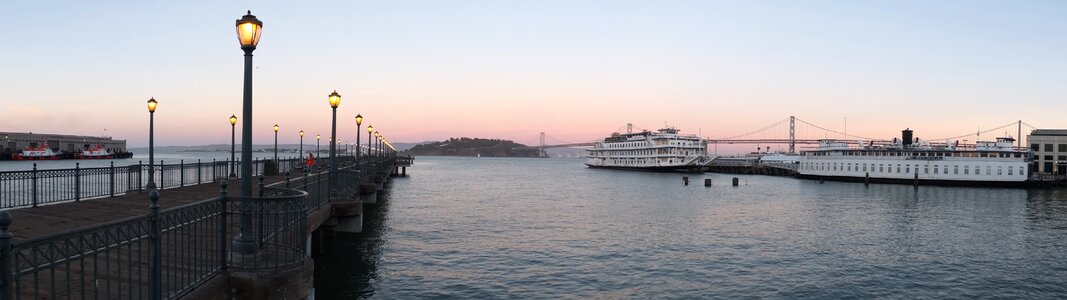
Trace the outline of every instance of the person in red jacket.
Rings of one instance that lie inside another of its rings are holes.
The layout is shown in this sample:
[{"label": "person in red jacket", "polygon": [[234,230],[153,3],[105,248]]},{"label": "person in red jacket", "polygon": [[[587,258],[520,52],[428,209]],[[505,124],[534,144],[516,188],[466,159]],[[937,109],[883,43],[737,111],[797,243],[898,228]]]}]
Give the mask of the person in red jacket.
[{"label": "person in red jacket", "polygon": [[307,172],[310,176],[315,165],[315,159],[313,155],[309,153],[308,157],[306,161],[306,166]]}]

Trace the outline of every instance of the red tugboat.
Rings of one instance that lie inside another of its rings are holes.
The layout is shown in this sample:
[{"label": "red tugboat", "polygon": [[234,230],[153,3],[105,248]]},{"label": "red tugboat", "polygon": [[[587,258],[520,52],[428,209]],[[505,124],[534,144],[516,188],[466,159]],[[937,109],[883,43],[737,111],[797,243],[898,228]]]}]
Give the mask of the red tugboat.
[{"label": "red tugboat", "polygon": [[53,160],[58,159],[59,153],[53,152],[51,148],[50,149],[46,143],[35,147],[31,146],[26,148],[20,153],[12,154],[12,160]]},{"label": "red tugboat", "polygon": [[75,154],[75,159],[109,159],[114,157],[114,155],[106,150],[103,145],[98,145],[91,148],[84,149],[79,153]]}]

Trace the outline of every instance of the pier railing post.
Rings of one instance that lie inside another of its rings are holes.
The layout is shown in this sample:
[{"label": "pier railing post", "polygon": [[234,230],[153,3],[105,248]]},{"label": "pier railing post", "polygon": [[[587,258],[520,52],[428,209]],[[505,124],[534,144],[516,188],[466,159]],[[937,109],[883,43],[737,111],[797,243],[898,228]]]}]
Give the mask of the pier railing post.
[{"label": "pier railing post", "polygon": [[13,257],[11,240],[13,236],[9,230],[12,220],[10,214],[6,211],[0,211],[0,300],[8,300],[13,299]]},{"label": "pier railing post", "polygon": [[218,245],[219,249],[218,258],[222,272],[225,273],[228,267],[228,261],[227,259],[228,255],[227,244],[229,240],[229,237],[226,232],[229,225],[228,222],[227,212],[228,198],[227,190],[228,184],[228,179],[226,179],[221,181],[220,201],[218,229]]},{"label": "pier railing post", "polygon": [[[259,211],[257,211],[257,218],[256,222],[257,224],[256,245],[261,248],[264,246],[265,238],[265,230],[264,219],[265,217],[263,212],[264,208],[260,207]],[[259,192],[258,194],[260,198],[264,197],[265,193],[265,187],[264,183],[265,177],[261,174],[258,179],[259,179]],[[266,205],[261,203],[260,203],[260,205]]]},{"label": "pier railing post", "polygon": [[201,160],[199,159],[197,159],[196,171],[197,173],[197,185],[201,184],[201,179],[202,167]]},{"label": "pier railing post", "polygon": [[149,293],[148,298],[155,300],[162,299],[161,282],[161,278],[162,274],[161,269],[161,232],[159,216],[159,207],[158,202],[159,196],[159,192],[153,189],[149,194],[150,203],[149,228]]},{"label": "pier railing post", "polygon": [[75,173],[74,179],[75,183],[74,191],[75,195],[75,200],[76,202],[80,201],[80,162],[76,162],[76,165],[74,173]]},{"label": "pier railing post", "polygon": [[138,191],[143,191],[144,186],[142,182],[143,174],[143,165],[141,161],[138,161],[137,175],[137,181]]},{"label": "pier railing post", "polygon": [[[161,158],[159,165],[159,170],[160,174],[159,179],[159,189],[163,189],[165,187],[164,180],[164,176],[165,170],[164,166],[164,162]],[[152,172],[150,172],[150,176],[152,176]]]},{"label": "pier railing post", "polygon": [[285,186],[286,188],[290,188],[290,173],[291,172],[287,171],[285,173]]},{"label": "pier railing post", "polygon": [[180,159],[179,170],[179,187],[183,187],[184,185],[185,170],[184,165],[184,159]]},{"label": "pier railing post", "polygon": [[110,177],[109,184],[109,195],[110,197],[114,197],[115,191],[115,174],[114,164],[113,160],[110,164],[109,171],[109,179]]},{"label": "pier railing post", "polygon": [[33,164],[32,175],[32,206],[37,208],[38,204],[38,185],[37,164],[35,163]]}]

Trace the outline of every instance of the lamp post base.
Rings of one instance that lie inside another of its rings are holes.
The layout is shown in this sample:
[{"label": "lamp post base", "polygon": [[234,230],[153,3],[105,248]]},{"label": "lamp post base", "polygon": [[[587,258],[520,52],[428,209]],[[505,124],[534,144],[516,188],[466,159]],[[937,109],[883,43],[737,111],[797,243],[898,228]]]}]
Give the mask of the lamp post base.
[{"label": "lamp post base", "polygon": [[242,235],[239,234],[233,241],[233,251],[242,254],[251,254],[256,252],[258,248],[254,240],[250,238],[246,238]]}]

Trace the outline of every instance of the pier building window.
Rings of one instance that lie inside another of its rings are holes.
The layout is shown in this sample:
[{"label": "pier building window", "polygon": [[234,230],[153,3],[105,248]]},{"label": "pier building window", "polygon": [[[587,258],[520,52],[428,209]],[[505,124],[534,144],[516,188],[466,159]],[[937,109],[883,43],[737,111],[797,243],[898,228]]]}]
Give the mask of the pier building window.
[{"label": "pier building window", "polygon": [[1003,168],[1002,166],[998,166],[997,173],[998,177],[999,175],[1003,175],[1002,170],[1003,172],[1002,168]]},{"label": "pier building window", "polygon": [[906,165],[905,168],[906,166],[905,170],[905,173],[911,173],[911,165]]},{"label": "pier building window", "polygon": [[896,166],[896,172],[899,173],[901,172],[901,166],[902,165],[898,164]]},{"label": "pier building window", "polygon": [[1047,152],[1053,152],[1053,144],[1045,144],[1044,151]]},{"label": "pier building window", "polygon": [[1057,160],[1062,161],[1067,161],[1067,155],[1061,155],[1060,157],[1059,155]]},{"label": "pier building window", "polygon": [[969,171],[970,170],[969,166],[964,166],[964,175],[968,175],[970,174]]},{"label": "pier building window", "polygon": [[884,172],[883,164],[879,164],[878,167],[878,171],[880,172]]},{"label": "pier building window", "polygon": [[929,174],[929,166],[927,165],[928,166],[924,166],[924,174]]},{"label": "pier building window", "polygon": [[1008,176],[1013,175],[1013,171],[1014,167],[1013,166],[1009,166],[1008,169]]},{"label": "pier building window", "polygon": [[954,165],[953,168],[953,174],[959,174],[959,170],[958,165]]},{"label": "pier building window", "polygon": [[991,168],[991,166],[986,166],[986,175],[992,175]]},{"label": "pier building window", "polygon": [[939,165],[934,165],[933,171],[934,169],[934,174],[940,173],[938,172],[939,170]]},{"label": "pier building window", "polygon": [[1067,152],[1067,144],[1058,144],[1058,152]]},{"label": "pier building window", "polygon": [[1031,144],[1030,146],[1031,150],[1035,151],[1039,151],[1039,144]]}]

